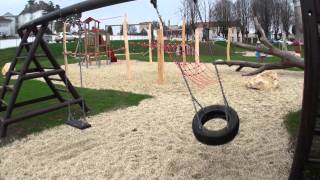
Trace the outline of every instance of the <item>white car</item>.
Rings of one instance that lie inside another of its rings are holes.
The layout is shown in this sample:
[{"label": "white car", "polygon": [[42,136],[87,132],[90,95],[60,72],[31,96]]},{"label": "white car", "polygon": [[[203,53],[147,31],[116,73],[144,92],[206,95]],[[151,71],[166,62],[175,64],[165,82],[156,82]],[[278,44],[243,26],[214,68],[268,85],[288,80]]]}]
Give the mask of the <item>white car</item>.
[{"label": "white car", "polygon": [[[67,32],[66,35],[66,39],[68,42],[73,41],[74,41],[78,38],[72,34]],[[55,37],[55,40],[58,44],[58,42],[62,42],[63,40],[63,32],[58,33]]]},{"label": "white car", "polygon": [[211,39],[214,41],[219,42],[225,42],[226,40],[226,39],[220,36],[215,36]]}]

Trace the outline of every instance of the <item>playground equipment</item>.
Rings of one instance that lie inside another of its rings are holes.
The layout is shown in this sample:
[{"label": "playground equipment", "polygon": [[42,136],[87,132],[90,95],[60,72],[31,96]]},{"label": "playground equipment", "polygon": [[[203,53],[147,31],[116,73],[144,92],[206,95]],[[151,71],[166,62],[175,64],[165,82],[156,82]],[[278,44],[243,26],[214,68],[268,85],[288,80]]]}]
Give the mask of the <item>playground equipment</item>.
[{"label": "playground equipment", "polygon": [[[220,75],[218,70],[217,65],[214,64],[216,75],[219,83],[222,96],[224,101],[224,105],[216,105],[205,107],[204,108],[194,95],[189,84],[188,77],[193,77],[204,72],[200,69],[196,68],[192,75],[188,75],[182,66],[183,62],[176,62],[180,70],[187,88],[191,97],[194,109],[196,114],[193,119],[192,128],[193,128],[193,132],[198,141],[208,145],[220,145],[225,144],[233,140],[238,133],[239,127],[239,118],[235,110],[229,106],[229,104],[225,95],[223,86]],[[208,121],[216,118],[220,118],[226,120],[227,126],[222,129],[218,130],[210,130],[204,127],[204,126]],[[196,59],[195,65],[200,65],[199,54],[199,47],[196,47],[196,54],[195,61]],[[160,21],[163,21],[157,7],[156,1],[151,1],[157,11]],[[197,9],[197,12],[202,22],[203,23],[200,11],[198,6],[195,1],[195,5]],[[199,38],[197,39],[199,32],[196,32],[196,46],[199,44]],[[198,112],[198,107],[201,109]],[[160,27],[161,30],[161,24]],[[212,48],[209,49],[212,50]]]},{"label": "playground equipment", "polygon": [[[53,111],[67,106],[73,104],[78,104],[87,111],[88,109],[83,99],[79,95],[66,76],[64,71],[57,62],[43,38],[43,34],[47,30],[49,21],[90,10],[121,3],[132,1],[133,0],[89,0],[55,11],[25,24],[18,29],[19,36],[22,40],[17,50],[15,58],[13,60],[2,87],[1,96],[0,110],[5,111],[5,115],[0,121],[0,133],[1,137],[5,136],[8,125],[24,120],[31,117]],[[306,165],[320,165],[320,158],[315,156],[312,151],[314,144],[313,140],[320,135],[319,125],[320,107],[319,93],[320,89],[319,83],[320,79],[320,65],[319,61],[320,57],[320,41],[318,27],[320,23],[320,5],[318,1],[301,1],[304,25],[305,41],[305,77],[301,123],[291,171],[289,180],[298,180],[303,178],[303,172]],[[17,97],[20,91],[23,81],[43,77],[53,93],[52,95],[22,102],[16,103]],[[195,124],[202,126],[208,118],[204,118],[203,113],[213,118],[220,116],[230,122],[231,118],[235,118],[231,108],[227,104],[226,98],[223,92],[223,87],[219,77],[218,78],[220,86],[225,102],[225,106],[217,106],[208,108],[204,111],[199,111],[194,118]],[[46,101],[50,99],[58,99],[59,103],[44,109],[38,109],[24,113],[16,117],[12,117],[12,111],[16,108],[35,103]],[[64,100],[52,82],[54,79],[49,77],[53,75],[60,75],[58,81],[67,82],[65,85],[73,98],[72,100]],[[5,95],[7,94],[9,83],[12,76],[18,76],[13,88],[12,94],[7,105],[3,104]],[[213,137],[224,137],[229,140],[233,139],[214,133],[205,133],[205,129],[202,127],[198,129],[206,137],[213,139]],[[52,67],[45,67],[41,65],[38,59],[40,57],[47,57],[52,65]],[[24,60],[23,67],[19,70],[15,70],[18,60]],[[36,35],[34,42],[28,42],[27,40],[31,33]],[[35,54],[40,47],[43,51],[44,55]],[[23,48],[27,50],[27,56],[21,56]],[[31,61],[35,64],[36,68],[30,68]],[[157,8],[156,0],[152,0],[154,7]],[[216,66],[214,66],[218,77],[219,72]],[[201,141],[207,141],[198,137],[196,137]],[[234,134],[227,132],[231,137]],[[212,144],[221,144],[217,141]],[[194,104],[196,99],[192,97]],[[229,127],[235,127],[229,123]],[[199,12],[200,20],[202,18]],[[193,1],[197,4],[196,0]],[[39,30],[37,26],[40,26]]]},{"label": "playground equipment", "polygon": [[[59,18],[63,18],[73,14],[75,14],[95,9],[102,7],[132,1],[130,0],[88,0],[53,12],[31,21],[23,25],[18,29],[18,33],[21,39],[21,43],[17,49],[15,57],[13,60],[8,73],[6,74],[6,78],[3,84],[1,94],[0,110],[5,112],[4,115],[0,121],[0,136],[5,137],[9,125],[24,120],[28,118],[60,109],[73,104],[79,104],[87,113],[88,109],[82,97],[78,93],[66,76],[65,72],[57,62],[46,42],[44,41],[43,36],[48,27],[48,22]],[[17,103],[17,98],[21,89],[22,84],[24,81],[41,77],[43,78],[52,91],[52,95]],[[58,98],[59,103],[55,104],[50,107],[42,109],[37,109],[23,113],[15,117],[11,117],[15,108],[21,107],[32,104],[46,101]],[[69,92],[72,95],[73,99],[69,100],[64,99],[52,81],[59,81],[63,82],[66,88],[65,92]],[[9,98],[9,102],[4,105],[5,97],[8,93],[9,84],[12,76],[17,76],[17,80],[14,82],[14,86],[12,94]],[[37,58],[47,57],[52,66],[50,67],[44,67]],[[24,59],[22,67],[20,70],[15,70],[17,63]],[[28,38],[32,32],[35,36],[35,40],[32,42],[28,42]],[[44,53],[43,55],[35,54],[40,47]],[[54,75],[58,75],[59,79],[49,78]],[[36,67],[34,68],[29,68],[32,62]],[[27,52],[26,56],[22,53],[24,48]],[[76,126],[78,125],[74,124],[72,125]]]},{"label": "playground equipment", "polygon": [[[83,21],[84,29],[84,47],[85,51],[84,53],[86,65],[91,65],[91,61],[93,58],[100,67],[101,64],[101,55],[105,54],[106,56],[107,52],[107,48],[106,41],[103,39],[102,34],[100,31],[100,21],[97,20],[91,17],[90,17]],[[92,28],[90,28],[92,23],[93,24]],[[101,53],[101,49],[102,47],[102,51]]]}]

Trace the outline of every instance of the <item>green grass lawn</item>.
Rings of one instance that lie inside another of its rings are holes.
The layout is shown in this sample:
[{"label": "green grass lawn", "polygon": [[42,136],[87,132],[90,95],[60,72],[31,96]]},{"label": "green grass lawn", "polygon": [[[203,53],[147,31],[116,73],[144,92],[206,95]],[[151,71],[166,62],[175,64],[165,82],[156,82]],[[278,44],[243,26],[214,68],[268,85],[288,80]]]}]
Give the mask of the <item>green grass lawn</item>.
[{"label": "green grass lawn", "polygon": [[[90,109],[88,115],[91,116],[104,112],[121,108],[125,108],[131,106],[136,106],[143,100],[151,97],[147,95],[143,95],[126,92],[117,91],[111,90],[99,90],[84,88],[77,88],[80,95],[85,98],[86,102]],[[68,107],[60,110],[35,117],[19,123],[9,126],[8,136],[10,137],[19,138],[24,137],[29,134],[43,131],[43,130],[47,129],[64,124],[67,119],[68,115]],[[45,83],[38,81],[32,80],[30,81],[26,81],[23,85],[23,87],[19,95],[17,102],[20,102],[34,98],[46,96],[51,95],[52,93]],[[15,109],[13,116],[36,109],[40,109],[48,107],[54,103],[59,102],[56,100],[51,100],[46,102],[35,104]],[[77,118],[81,117],[82,113],[81,109],[79,105],[71,105],[71,109]],[[71,95],[64,94],[63,96],[67,99],[71,99]],[[5,98],[6,102],[10,96],[10,92]],[[4,78],[0,78],[0,82],[2,82]],[[62,85],[58,88],[62,89]]]},{"label": "green grass lawn", "polygon": [[[224,42],[217,42],[213,44],[215,45],[210,45],[207,43],[201,43],[200,46],[200,58],[202,62],[212,62],[219,59],[224,60],[226,60],[226,50],[227,44]],[[146,42],[148,41],[130,41],[130,47],[131,59],[133,59],[143,61],[149,61],[149,57],[147,52],[149,48],[140,47],[142,46],[135,45],[135,43],[140,42],[148,43]],[[257,62],[256,57],[249,57],[243,56],[242,52],[246,51],[245,49],[234,46],[232,46],[231,49],[231,59],[234,60],[248,61],[253,62]],[[113,49],[119,49],[123,47],[124,47],[124,45],[123,41],[112,41],[111,45]],[[279,62],[280,58],[273,56],[268,56],[265,60],[266,63],[270,63]],[[153,58],[155,62],[157,59],[157,49],[153,50]],[[165,54],[165,61],[170,63],[173,59],[169,58],[168,54]],[[189,56],[188,55],[187,60],[191,62],[195,60],[193,56]],[[117,51],[116,55],[117,54],[124,54],[124,50],[120,50],[122,51]],[[118,58],[121,59],[125,59],[125,55],[119,55]],[[213,47],[213,54],[212,56],[210,48]],[[145,53],[144,55],[140,54],[133,54],[136,53]],[[171,42],[174,43],[176,42]]]},{"label": "green grass lawn", "polygon": [[301,110],[294,112],[289,112],[285,117],[284,122],[287,130],[291,137],[294,139],[297,137],[299,125],[301,114]]},{"label": "green grass lawn", "polygon": [[[111,90],[99,90],[84,88],[77,88],[80,95],[83,96],[90,109],[89,116],[92,116],[104,112],[126,107],[138,105],[143,99],[151,98],[151,96]],[[32,133],[37,133],[47,129],[61,125],[67,120],[68,108],[64,108],[64,109],[38,116],[16,124],[10,125],[8,131],[8,137],[5,142],[3,140],[2,145],[12,141],[10,139],[22,138]],[[45,83],[34,80],[25,81],[19,94],[17,102],[19,102],[45,96],[52,95],[51,91]],[[53,104],[59,102],[56,100],[51,100],[46,102],[31,105],[15,109],[13,116],[37,109],[48,107]],[[11,61],[15,54],[15,48],[6,49],[0,50],[0,64],[1,66],[6,63]],[[49,44],[50,48],[60,64],[63,64],[62,44]],[[77,118],[82,115],[80,106],[74,105],[70,108]],[[70,51],[74,51],[76,44],[74,43],[69,43],[68,47]],[[42,58],[41,63],[46,66],[50,66],[48,60]],[[77,59],[70,58],[69,63],[77,62]],[[8,93],[4,100],[8,102],[8,98],[10,97],[10,93]],[[71,95],[67,94],[63,96],[67,99],[71,98]],[[0,80],[1,84],[4,79],[1,75]],[[19,63],[17,70],[21,66],[22,62]],[[58,87],[62,89],[64,87]]]}]

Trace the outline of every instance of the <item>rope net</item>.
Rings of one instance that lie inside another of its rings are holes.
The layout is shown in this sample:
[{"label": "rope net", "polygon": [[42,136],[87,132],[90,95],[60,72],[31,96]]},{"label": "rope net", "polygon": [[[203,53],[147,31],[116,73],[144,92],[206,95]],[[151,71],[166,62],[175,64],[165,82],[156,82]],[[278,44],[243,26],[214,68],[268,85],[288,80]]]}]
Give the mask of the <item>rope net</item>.
[{"label": "rope net", "polygon": [[195,85],[200,88],[204,88],[210,85],[215,83],[214,74],[212,70],[204,63],[198,63],[194,62],[194,54],[195,52],[193,47],[189,44],[186,45],[186,57],[187,61],[183,63],[183,49],[180,43],[174,42],[169,42],[164,45],[164,52],[169,55],[168,56],[170,60],[171,61],[175,63],[181,71],[182,75],[184,76],[191,82]]},{"label": "rope net", "polygon": [[[182,75],[186,77],[187,79],[198,87],[203,88],[215,83],[214,72],[204,63],[198,63],[194,62],[195,52],[194,47],[190,44],[186,44],[186,57],[187,61],[183,63],[183,49],[181,43],[173,41],[167,41],[164,45],[164,51],[170,61],[175,63],[181,71]],[[145,48],[150,48],[149,43],[145,42],[131,42],[130,44],[134,46],[139,46]],[[157,44],[156,42],[152,42],[151,47],[153,49],[157,49]]]}]

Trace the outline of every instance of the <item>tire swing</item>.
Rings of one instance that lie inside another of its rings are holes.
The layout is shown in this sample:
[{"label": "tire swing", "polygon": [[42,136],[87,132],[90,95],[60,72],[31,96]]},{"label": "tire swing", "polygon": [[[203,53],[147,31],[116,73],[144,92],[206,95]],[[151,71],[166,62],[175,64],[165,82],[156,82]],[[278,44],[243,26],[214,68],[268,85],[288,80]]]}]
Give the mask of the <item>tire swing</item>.
[{"label": "tire swing", "polygon": [[[203,107],[196,98],[191,90],[189,83],[187,79],[188,74],[186,74],[181,66],[181,62],[175,61],[180,70],[187,88],[191,97],[195,112],[195,115],[193,119],[192,126],[193,132],[197,140],[202,143],[208,145],[222,145],[227,143],[233,140],[238,133],[239,129],[239,118],[237,112],[233,108],[229,106],[227,99],[225,95],[223,86],[217,65],[214,62],[213,64],[215,68],[216,75],[219,82],[220,89],[224,100],[224,105],[212,105],[207,107]],[[222,129],[218,130],[211,130],[205,127],[205,124],[213,119],[217,119],[219,118],[225,120],[228,125]],[[162,18],[157,7],[157,0],[151,0],[151,3],[154,7],[159,17],[160,21],[162,21]],[[197,9],[197,11],[203,24],[203,22],[199,8],[196,0],[193,0]],[[213,55],[211,44],[209,48]],[[201,108],[198,112],[197,104]]]},{"label": "tire swing", "polygon": [[[180,63],[177,63],[180,70],[182,74],[183,78],[188,90],[191,97],[195,112],[195,114],[192,123],[192,127],[194,135],[198,141],[204,144],[209,145],[222,145],[228,143],[234,139],[238,133],[239,129],[239,118],[237,112],[233,108],[229,106],[226,96],[225,96],[223,87],[217,66],[214,64],[216,71],[217,78],[218,78],[221,91],[224,101],[224,105],[214,105],[203,107],[196,98],[191,90],[189,83],[183,70]],[[206,122],[217,120],[217,119],[221,119],[225,120],[227,124],[224,128],[217,130],[211,130],[205,127]],[[200,108],[198,111],[197,104]]]}]

